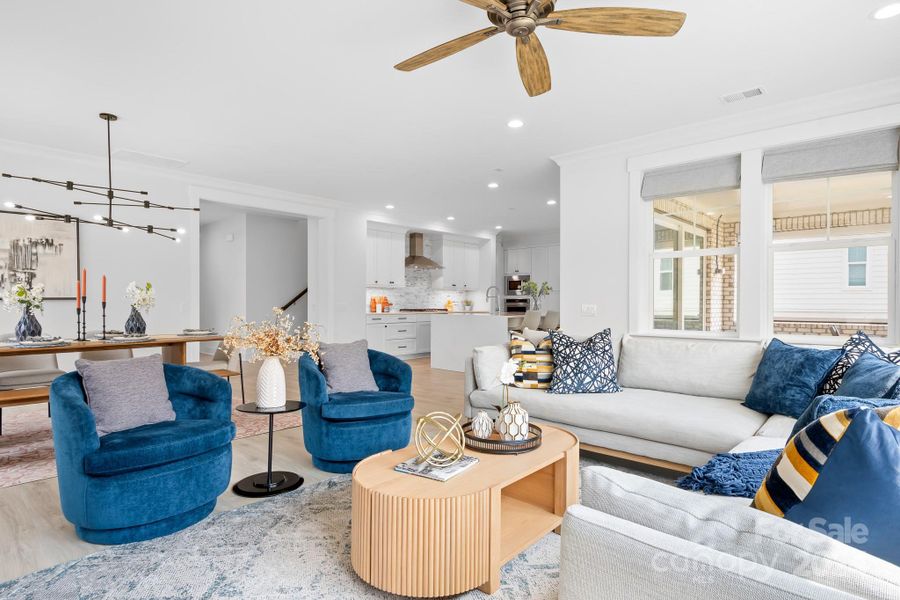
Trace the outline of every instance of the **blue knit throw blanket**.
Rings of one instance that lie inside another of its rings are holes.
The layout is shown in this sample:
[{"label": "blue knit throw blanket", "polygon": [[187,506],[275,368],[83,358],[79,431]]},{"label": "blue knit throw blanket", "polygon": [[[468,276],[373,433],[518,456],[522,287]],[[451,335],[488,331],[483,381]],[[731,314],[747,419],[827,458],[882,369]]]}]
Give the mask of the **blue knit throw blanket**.
[{"label": "blue knit throw blanket", "polygon": [[680,488],[693,491],[702,491],[707,494],[753,498],[761,485],[763,480],[781,453],[781,450],[767,450],[734,454],[728,453],[717,454],[705,465],[694,468],[691,474],[680,478],[676,483]]}]

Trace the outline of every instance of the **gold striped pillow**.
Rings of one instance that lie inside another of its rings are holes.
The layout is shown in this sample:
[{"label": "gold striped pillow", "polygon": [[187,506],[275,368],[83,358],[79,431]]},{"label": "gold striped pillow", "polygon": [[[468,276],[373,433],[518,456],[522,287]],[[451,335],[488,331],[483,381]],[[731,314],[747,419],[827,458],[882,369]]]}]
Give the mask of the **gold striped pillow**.
[{"label": "gold striped pillow", "polygon": [[532,342],[522,339],[513,339],[510,343],[511,358],[519,360],[519,369],[515,375],[515,387],[527,389],[549,389],[552,380],[554,368],[551,339],[547,337],[535,346]]}]

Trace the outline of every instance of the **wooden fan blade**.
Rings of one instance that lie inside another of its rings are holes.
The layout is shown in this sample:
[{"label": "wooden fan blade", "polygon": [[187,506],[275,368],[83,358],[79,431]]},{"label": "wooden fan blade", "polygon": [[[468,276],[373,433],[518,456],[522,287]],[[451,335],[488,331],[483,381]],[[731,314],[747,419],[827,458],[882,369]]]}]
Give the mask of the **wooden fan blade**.
[{"label": "wooden fan blade", "polygon": [[498,29],[494,27],[490,27],[461,37],[448,42],[424,52],[398,64],[395,68],[402,71],[413,71],[466,49],[499,33]]},{"label": "wooden fan blade", "polygon": [[508,7],[499,0],[460,0],[463,2],[484,10],[495,9],[502,12],[506,12]]},{"label": "wooden fan blade", "polygon": [[679,32],[687,15],[680,12],[652,9],[630,8],[586,8],[556,11],[546,17],[552,21],[545,26],[555,29],[578,32],[627,36],[672,36]]},{"label": "wooden fan blade", "polygon": [[531,97],[537,96],[547,92],[551,89],[551,74],[546,54],[537,36],[533,33],[526,38],[520,37],[516,39],[516,51],[518,66],[521,78],[526,90]]}]

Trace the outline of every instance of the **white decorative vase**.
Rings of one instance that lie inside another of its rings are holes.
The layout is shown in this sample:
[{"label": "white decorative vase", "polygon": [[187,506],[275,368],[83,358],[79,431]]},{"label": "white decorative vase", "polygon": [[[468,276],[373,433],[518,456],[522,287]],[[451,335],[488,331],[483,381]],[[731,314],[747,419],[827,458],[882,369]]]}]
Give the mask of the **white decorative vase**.
[{"label": "white decorative vase", "polygon": [[270,409],[282,407],[286,404],[286,394],[285,373],[280,359],[275,357],[267,357],[263,362],[258,374],[256,387],[257,391],[256,405],[262,409]]},{"label": "white decorative vase", "polygon": [[494,428],[494,424],[492,420],[485,411],[479,411],[478,413],[472,422],[472,432],[477,438],[488,439],[490,438]]},{"label": "white decorative vase", "polygon": [[516,401],[508,401],[507,405],[501,410],[496,422],[496,430],[504,441],[518,441],[525,440],[528,436],[528,430],[529,416],[526,410]]}]

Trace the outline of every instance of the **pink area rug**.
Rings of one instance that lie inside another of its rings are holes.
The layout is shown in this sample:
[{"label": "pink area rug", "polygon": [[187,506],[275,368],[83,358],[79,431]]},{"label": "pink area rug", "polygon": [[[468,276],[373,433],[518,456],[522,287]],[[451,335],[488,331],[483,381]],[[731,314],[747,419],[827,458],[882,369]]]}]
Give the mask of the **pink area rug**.
[{"label": "pink area rug", "polygon": [[[3,413],[2,435],[0,439],[0,487],[8,487],[39,480],[57,477],[51,426],[45,407],[38,409],[14,412],[8,409]],[[237,429],[237,438],[244,438],[268,433],[268,420],[265,416],[242,413],[232,410],[232,417]],[[287,414],[275,416],[275,431],[301,426],[301,412]],[[238,399],[234,405],[240,404]]]}]

